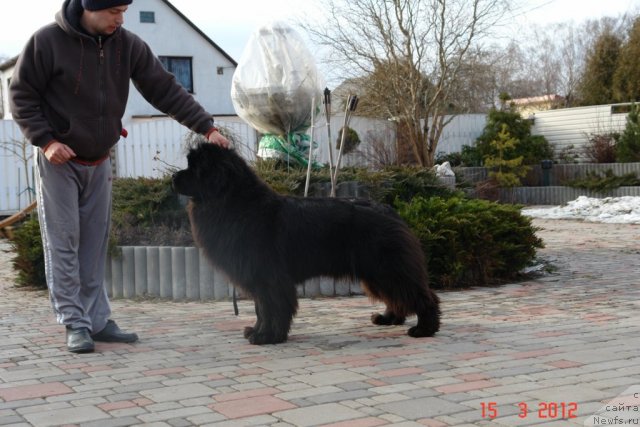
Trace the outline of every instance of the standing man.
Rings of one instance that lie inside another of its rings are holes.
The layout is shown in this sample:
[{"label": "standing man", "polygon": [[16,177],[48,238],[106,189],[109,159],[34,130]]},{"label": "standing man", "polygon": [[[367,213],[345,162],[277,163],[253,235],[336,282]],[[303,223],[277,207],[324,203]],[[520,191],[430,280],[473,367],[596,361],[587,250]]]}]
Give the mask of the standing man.
[{"label": "standing man", "polygon": [[46,276],[52,304],[58,323],[66,326],[66,342],[68,350],[75,353],[94,352],[94,341],[134,343],[138,338],[137,334],[123,332],[110,317],[111,311],[104,283],[104,273],[110,224],[112,179],[109,152],[124,132],[121,121],[127,103],[130,79],[150,103],[188,128],[205,136],[212,143],[228,148],[230,142],[214,128],[212,118],[162,65],[146,43],[134,34],[123,28],[124,14],[132,0],[66,0],[55,17],[55,22],[40,29],[31,37],[20,56],[10,86],[10,98],[12,114],[25,136],[37,149],[36,185],[39,218],[44,251]]}]

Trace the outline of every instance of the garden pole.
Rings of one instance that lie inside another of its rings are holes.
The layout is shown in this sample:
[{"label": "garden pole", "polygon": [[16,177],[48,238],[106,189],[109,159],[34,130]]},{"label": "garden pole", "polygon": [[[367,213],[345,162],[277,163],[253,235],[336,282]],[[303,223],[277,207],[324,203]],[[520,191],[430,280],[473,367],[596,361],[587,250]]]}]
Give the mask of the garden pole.
[{"label": "garden pole", "polygon": [[328,139],[329,170],[330,174],[331,189],[331,193],[335,193],[335,184],[333,172],[333,151],[332,146],[331,123],[331,91],[327,88],[325,88],[324,93],[325,117],[327,125]]},{"label": "garden pole", "polygon": [[[337,183],[337,176],[340,165],[343,152],[345,138],[352,113],[356,110],[358,102],[357,95],[350,95],[348,98],[347,104],[345,108],[345,112],[344,123],[341,132],[342,132],[338,156],[336,163],[333,181]],[[331,197],[335,197],[335,186],[333,186],[332,189]]]},{"label": "garden pole", "polygon": [[307,197],[309,188],[310,180],[312,159],[313,143],[314,136],[315,118],[315,104],[316,102],[315,97],[312,97],[311,116],[311,123],[310,138],[309,151],[307,171],[306,180],[305,184],[304,197]]}]

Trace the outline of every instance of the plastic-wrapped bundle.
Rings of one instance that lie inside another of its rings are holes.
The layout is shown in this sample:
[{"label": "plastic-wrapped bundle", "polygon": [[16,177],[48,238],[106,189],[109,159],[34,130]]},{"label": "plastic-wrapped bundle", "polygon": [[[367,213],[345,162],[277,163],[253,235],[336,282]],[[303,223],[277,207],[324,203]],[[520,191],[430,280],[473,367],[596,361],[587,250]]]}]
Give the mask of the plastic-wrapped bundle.
[{"label": "plastic-wrapped bundle", "polygon": [[261,133],[277,135],[283,137],[292,133],[303,133],[311,124],[312,101],[315,97],[316,106],[321,104],[321,84],[314,60],[298,33],[285,24],[277,22],[262,27],[253,33],[244,51],[233,77],[231,95],[233,104],[238,115]]}]

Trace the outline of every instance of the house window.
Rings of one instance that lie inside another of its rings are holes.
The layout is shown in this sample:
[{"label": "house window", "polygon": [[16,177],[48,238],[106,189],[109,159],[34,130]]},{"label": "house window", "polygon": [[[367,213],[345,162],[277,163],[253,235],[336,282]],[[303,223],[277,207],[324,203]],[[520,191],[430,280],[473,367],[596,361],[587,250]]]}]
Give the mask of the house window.
[{"label": "house window", "polygon": [[179,57],[159,56],[160,59],[164,67],[175,76],[178,81],[188,92],[193,93],[192,57]]},{"label": "house window", "polygon": [[151,11],[140,11],[140,22],[143,23],[155,23],[155,12]]}]

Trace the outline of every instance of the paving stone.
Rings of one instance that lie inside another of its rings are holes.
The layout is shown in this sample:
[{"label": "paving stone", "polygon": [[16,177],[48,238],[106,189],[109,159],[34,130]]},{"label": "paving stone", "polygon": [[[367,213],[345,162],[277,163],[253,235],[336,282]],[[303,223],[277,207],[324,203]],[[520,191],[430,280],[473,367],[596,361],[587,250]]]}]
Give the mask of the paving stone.
[{"label": "paving stone", "polygon": [[366,376],[346,370],[336,370],[332,371],[305,375],[298,375],[293,377],[295,380],[317,387],[332,385],[357,381],[363,381],[367,379]]},{"label": "paving stone", "polygon": [[134,417],[123,416],[123,417],[107,419],[102,419],[97,421],[87,422],[82,423],[82,427],[122,427],[136,425],[140,423],[140,420]]},{"label": "paving stone", "polygon": [[432,418],[436,416],[452,414],[465,411],[469,409],[468,407],[436,397],[428,397],[417,399],[410,399],[376,406],[383,411],[397,415],[410,420],[414,420],[422,418]]},{"label": "paving stone", "polygon": [[[518,283],[452,292],[439,292],[443,311],[442,328],[434,338],[416,339],[406,336],[406,328],[416,321],[410,318],[407,326],[379,327],[370,324],[370,314],[385,308],[362,297],[302,299],[288,342],[271,346],[252,346],[242,336],[242,328],[256,322],[252,301],[239,299],[240,316],[234,316],[228,302],[201,301],[184,303],[159,300],[112,300],[114,315],[126,329],[133,325],[142,339],[133,345],[100,343],[95,353],[77,356],[64,351],[64,329],[54,322],[46,291],[33,292],[14,287],[4,240],[0,241],[0,337],[0,424],[39,426],[60,419],[85,427],[137,425],[158,426],[254,426],[284,427],[325,423],[335,427],[351,427],[390,424],[401,426],[479,426],[558,425],[581,426],[587,416],[624,391],[640,376],[640,333],[638,240],[640,224],[593,224],[571,221],[533,220],[546,244],[538,255],[555,263],[555,273]],[[518,417],[518,402],[531,406],[551,401],[578,403],[580,418],[566,421]],[[497,419],[482,418],[482,406],[494,402],[500,413]]]},{"label": "paving stone", "polygon": [[215,390],[207,386],[200,384],[190,384],[186,385],[170,386],[146,390],[141,391],[140,394],[155,402],[163,402],[178,401],[198,397],[215,395]]},{"label": "paving stone", "polygon": [[309,397],[308,400],[314,403],[319,404],[337,402],[341,403],[346,400],[357,399],[372,396],[376,394],[372,391],[366,390],[354,390],[352,391],[346,391],[338,393],[325,394]]},{"label": "paving stone", "polygon": [[335,386],[331,386],[311,387],[305,383],[305,389],[297,390],[289,392],[275,394],[277,395],[275,396],[285,400],[298,399],[302,399],[316,396],[320,396],[326,394],[338,393],[344,390]]},{"label": "paving stone", "polygon": [[24,417],[28,422],[35,426],[43,427],[59,425],[61,420],[64,420],[64,424],[78,424],[111,418],[109,415],[96,407],[88,406],[86,407],[76,407],[37,413],[25,414]]},{"label": "paving stone", "polygon": [[296,426],[302,427],[326,424],[361,418],[365,415],[358,411],[336,403],[317,405],[306,408],[300,408],[281,412],[277,412],[273,415],[286,422]]},{"label": "paving stone", "polygon": [[64,384],[59,382],[53,383],[38,384],[14,387],[0,388],[0,398],[6,401],[12,401],[28,399],[39,397],[46,398],[44,397],[66,394],[73,392],[73,390]]},{"label": "paving stone", "polygon": [[253,416],[271,413],[287,409],[295,408],[295,405],[291,403],[270,395],[251,397],[239,400],[234,400],[217,403],[210,406],[216,411],[231,419],[243,418]]},{"label": "paving stone", "polygon": [[146,423],[165,421],[177,418],[185,418],[198,415],[211,413],[210,409],[206,407],[192,407],[188,408],[181,408],[165,411],[156,411],[152,413],[148,414],[143,414],[136,417]]}]

